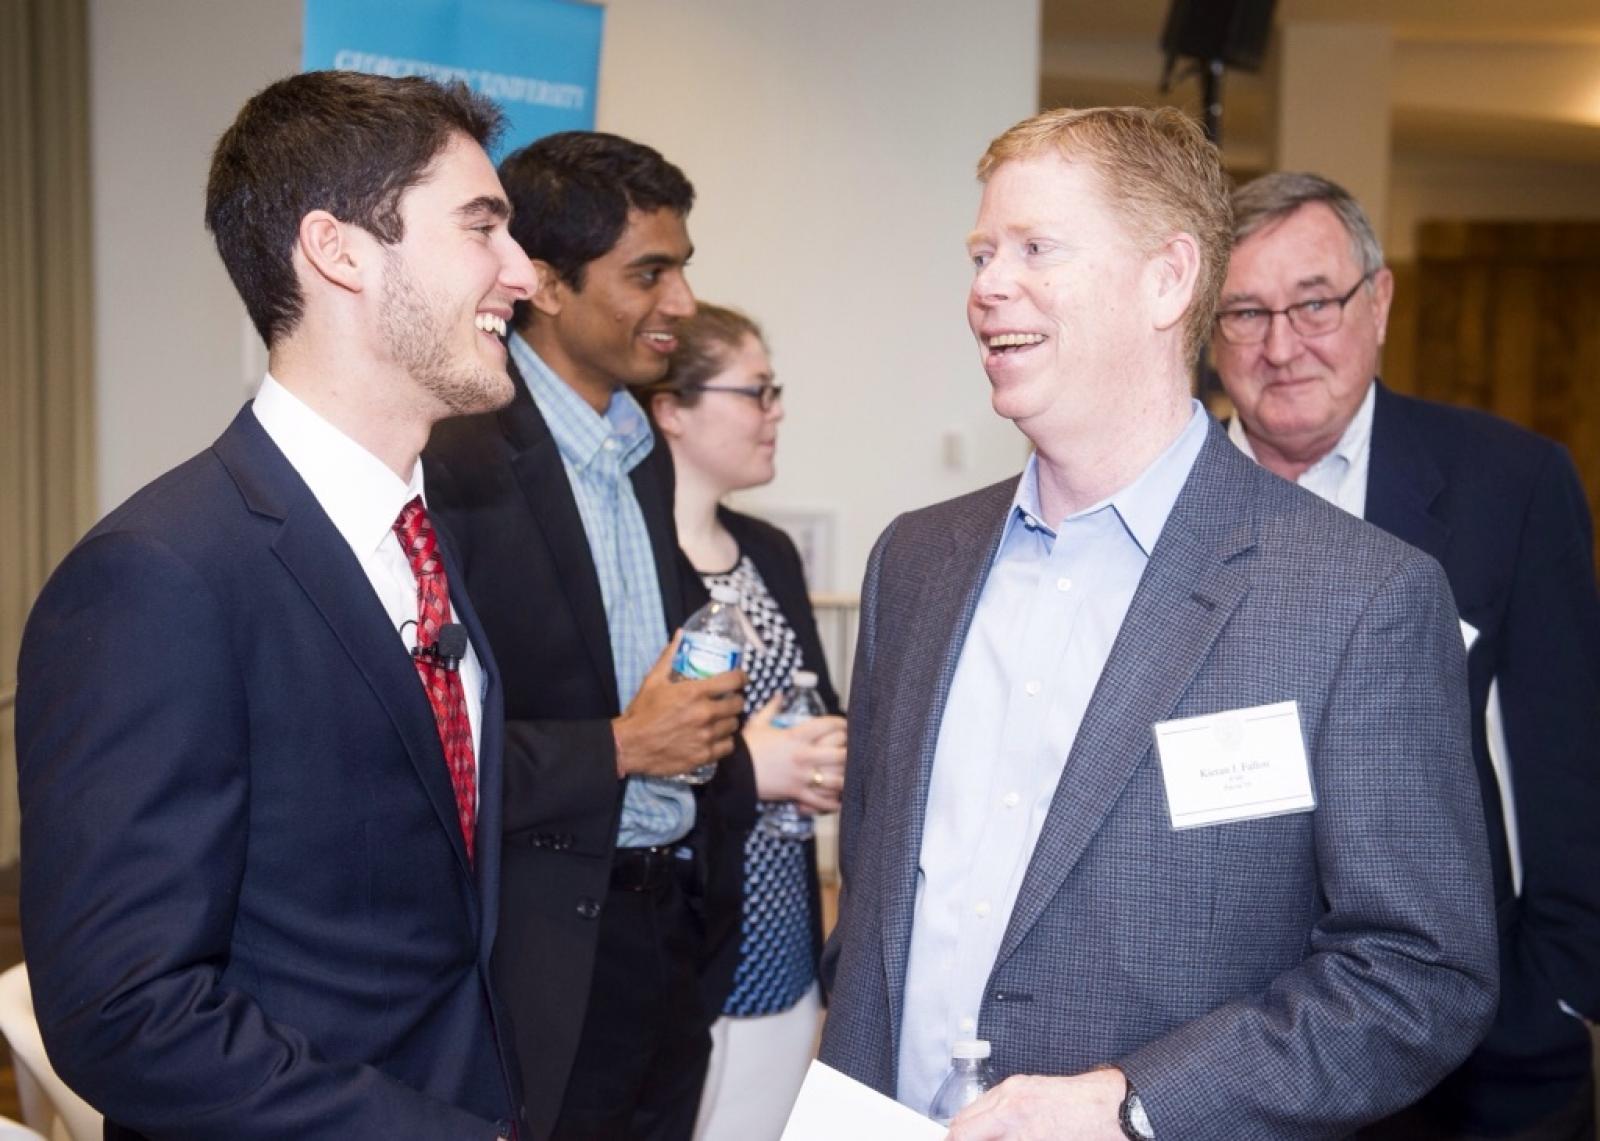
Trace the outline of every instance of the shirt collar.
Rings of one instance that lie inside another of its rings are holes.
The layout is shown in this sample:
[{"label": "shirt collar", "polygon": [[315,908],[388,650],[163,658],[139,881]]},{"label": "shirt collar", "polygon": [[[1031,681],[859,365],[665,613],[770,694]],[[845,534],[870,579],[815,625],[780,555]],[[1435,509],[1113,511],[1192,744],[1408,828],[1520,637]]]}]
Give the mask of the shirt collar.
[{"label": "shirt collar", "polygon": [[[1071,515],[1064,522],[1111,507],[1148,559],[1206,439],[1209,421],[1200,402],[1191,400],[1191,418],[1181,433],[1134,481],[1099,502]],[[1039,504],[1037,453],[1030,456],[1013,499],[1001,545],[1017,525],[1056,537],[1056,529],[1044,523]]]},{"label": "shirt collar", "polygon": [[623,385],[615,389],[604,415],[596,412],[577,392],[554,372],[518,333],[513,332],[508,339],[509,352],[527,383],[530,394],[546,420],[563,458],[575,468],[587,468],[608,451],[613,453],[621,470],[628,473],[651,452],[655,440],[642,406]]},{"label": "shirt collar", "polygon": [[[1343,463],[1346,469],[1356,465],[1368,448],[1374,414],[1376,385],[1375,381],[1369,387],[1356,413],[1332,448],[1313,463],[1312,467],[1318,467],[1332,460]],[[1236,412],[1229,420],[1227,430],[1230,441],[1251,460],[1259,462],[1240,418]]]},{"label": "shirt collar", "polygon": [[263,379],[252,406],[255,417],[309,488],[351,549],[363,558],[377,551],[388,541],[399,512],[413,497],[424,497],[422,464],[414,463],[409,481],[401,479],[378,459],[275,380],[269,373]]}]

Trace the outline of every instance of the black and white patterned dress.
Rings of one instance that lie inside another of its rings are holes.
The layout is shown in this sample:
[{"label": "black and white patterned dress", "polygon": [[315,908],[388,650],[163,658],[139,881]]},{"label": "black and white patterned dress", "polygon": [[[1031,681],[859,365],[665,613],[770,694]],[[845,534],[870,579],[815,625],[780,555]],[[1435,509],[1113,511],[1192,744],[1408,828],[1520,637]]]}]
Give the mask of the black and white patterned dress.
[{"label": "black and white patterned dress", "polygon": [[[807,993],[814,979],[807,844],[768,834],[759,828],[751,830],[744,851],[744,885],[739,956],[732,989],[722,1013],[742,1017],[777,1013],[789,1009]],[[744,664],[748,677],[744,714],[747,718],[788,687],[794,669],[807,668],[794,633],[751,559],[743,554],[729,572],[701,574],[707,589],[726,584],[737,589],[743,611],[763,643],[762,652],[748,654]]]}]

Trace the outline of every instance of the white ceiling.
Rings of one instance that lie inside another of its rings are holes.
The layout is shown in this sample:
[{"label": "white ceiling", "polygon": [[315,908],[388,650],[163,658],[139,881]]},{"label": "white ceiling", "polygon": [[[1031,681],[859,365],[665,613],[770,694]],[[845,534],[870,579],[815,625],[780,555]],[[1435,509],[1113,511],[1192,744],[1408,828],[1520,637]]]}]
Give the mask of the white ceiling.
[{"label": "white ceiling", "polygon": [[[1460,51],[1481,65],[1489,52],[1497,80],[1509,89],[1537,88],[1544,79],[1541,58],[1561,55],[1570,70],[1575,52],[1594,59],[1593,108],[1583,112],[1508,98],[1503,106],[1461,109],[1446,100],[1417,98],[1416,83],[1397,83],[1393,122],[1395,148],[1424,153],[1470,155],[1600,164],[1600,0],[1312,0],[1277,0],[1276,22],[1378,23],[1392,28],[1398,69],[1417,57]],[[1169,6],[1168,0],[1042,0],[1042,50],[1041,106],[1167,102],[1198,109],[1197,83],[1180,84],[1164,101],[1155,93],[1162,63],[1157,46]],[[1273,88],[1268,77],[1231,72],[1225,79],[1225,140],[1235,166],[1261,166],[1270,150]],[[1266,75],[1273,67],[1270,47]]]}]

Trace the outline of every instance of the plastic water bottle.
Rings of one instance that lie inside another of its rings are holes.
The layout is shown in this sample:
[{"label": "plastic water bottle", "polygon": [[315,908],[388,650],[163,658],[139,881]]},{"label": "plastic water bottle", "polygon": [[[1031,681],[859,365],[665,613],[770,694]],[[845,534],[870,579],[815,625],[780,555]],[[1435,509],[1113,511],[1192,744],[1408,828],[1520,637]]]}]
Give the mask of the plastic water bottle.
[{"label": "plastic water bottle", "polygon": [[977,1099],[993,1085],[993,1076],[987,1061],[991,1052],[990,1042],[982,1040],[958,1040],[952,1044],[952,1062],[946,1076],[936,1092],[929,1110],[929,1115],[936,1123],[947,1126],[960,1111]]},{"label": "plastic water bottle", "polygon": [[[705,679],[738,668],[744,655],[744,623],[740,612],[738,590],[730,585],[717,585],[710,590],[711,601],[691,615],[682,628],[682,637],[673,659],[671,677],[672,681]],[[717,764],[711,761],[688,772],[664,779],[694,785],[705,784],[715,773]]]},{"label": "plastic water bottle", "polygon": [[[791,689],[772,723],[775,727],[788,728],[826,714],[826,708],[817,690],[818,678],[816,672],[795,669],[791,678]],[[762,802],[757,827],[766,834],[785,839],[802,841],[812,838],[815,830],[814,818],[802,813],[793,801]]]}]

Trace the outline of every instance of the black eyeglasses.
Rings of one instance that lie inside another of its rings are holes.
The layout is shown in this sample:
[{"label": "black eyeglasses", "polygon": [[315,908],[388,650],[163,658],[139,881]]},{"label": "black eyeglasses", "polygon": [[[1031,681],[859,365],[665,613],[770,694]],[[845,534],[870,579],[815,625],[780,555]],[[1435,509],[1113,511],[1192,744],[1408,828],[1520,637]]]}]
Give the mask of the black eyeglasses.
[{"label": "black eyeglasses", "polygon": [[704,384],[686,386],[689,390],[701,392],[718,392],[738,394],[755,400],[763,410],[770,410],[781,398],[783,390],[782,384],[763,384],[748,386],[728,386]]},{"label": "black eyeglasses", "polygon": [[1283,315],[1294,331],[1302,336],[1311,337],[1332,333],[1341,326],[1344,309],[1357,291],[1373,277],[1376,271],[1368,271],[1343,296],[1332,298],[1314,298],[1276,310],[1253,306],[1220,311],[1216,317],[1216,324],[1223,338],[1231,344],[1246,345],[1264,342],[1270,334],[1272,319]]}]

